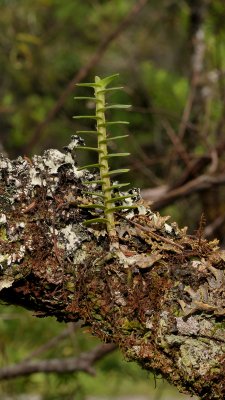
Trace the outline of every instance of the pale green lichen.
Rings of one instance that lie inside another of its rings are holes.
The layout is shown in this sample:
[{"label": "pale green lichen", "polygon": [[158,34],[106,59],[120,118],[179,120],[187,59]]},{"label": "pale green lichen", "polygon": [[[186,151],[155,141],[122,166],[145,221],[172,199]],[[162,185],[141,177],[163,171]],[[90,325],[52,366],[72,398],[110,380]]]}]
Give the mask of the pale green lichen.
[{"label": "pale green lichen", "polygon": [[[93,176],[86,171],[79,171],[76,165],[72,151],[77,142],[72,139],[73,144],[72,148],[68,149],[63,153],[57,150],[51,149],[44,152],[43,156],[34,156],[32,160],[24,159],[20,156],[17,160],[13,161],[0,155],[0,178],[3,178],[6,183],[5,190],[9,191],[8,195],[1,196],[0,203],[0,238],[5,241],[16,242],[20,241],[11,254],[7,254],[6,247],[1,246],[1,251],[2,269],[6,265],[19,265],[23,260],[27,251],[31,253],[34,249],[32,237],[27,234],[26,227],[26,214],[35,204],[33,198],[39,188],[46,191],[44,196],[53,201],[48,201],[48,212],[51,219],[54,218],[54,198],[61,185],[59,178],[59,171],[64,168],[70,180],[75,181],[70,186],[71,193],[76,190],[76,181],[83,177],[90,179]],[[54,224],[44,223],[45,233],[49,238],[49,240],[56,240],[56,246],[65,251],[65,258],[72,255],[85,239],[88,235],[84,237],[79,226],[76,222],[55,228]],[[15,221],[7,220],[5,210],[6,199],[10,200],[7,204],[11,211],[20,203],[20,213]],[[70,208],[67,213],[63,210],[62,217],[70,219]],[[40,227],[38,219],[36,223]]]},{"label": "pale green lichen", "polygon": [[181,344],[180,349],[180,357],[178,361],[178,366],[187,374],[193,377],[193,370],[197,370],[199,375],[205,375],[209,372],[211,368],[219,367],[220,363],[219,364],[218,358],[224,354],[219,343],[216,343],[212,340],[208,339],[202,340],[198,338],[198,340],[191,338],[186,338],[185,342]]}]

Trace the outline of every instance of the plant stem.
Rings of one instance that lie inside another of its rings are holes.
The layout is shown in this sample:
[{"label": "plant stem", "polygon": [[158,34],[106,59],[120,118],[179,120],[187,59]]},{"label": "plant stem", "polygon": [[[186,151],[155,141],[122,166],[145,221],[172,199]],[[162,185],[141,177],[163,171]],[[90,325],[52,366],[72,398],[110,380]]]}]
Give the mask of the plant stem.
[{"label": "plant stem", "polygon": [[106,138],[107,138],[105,119],[105,93],[104,91],[105,85],[103,85],[102,81],[99,77],[95,77],[95,81],[98,85],[95,87],[96,107],[97,124],[98,140],[99,157],[100,171],[100,175],[102,183],[102,191],[104,195],[104,202],[105,210],[104,208],[105,217],[107,220],[107,229],[108,233],[111,238],[116,238],[115,222],[113,213],[109,210],[115,205],[110,201],[112,201],[111,190],[107,190],[111,185],[109,174],[109,168],[107,154],[108,154]]}]

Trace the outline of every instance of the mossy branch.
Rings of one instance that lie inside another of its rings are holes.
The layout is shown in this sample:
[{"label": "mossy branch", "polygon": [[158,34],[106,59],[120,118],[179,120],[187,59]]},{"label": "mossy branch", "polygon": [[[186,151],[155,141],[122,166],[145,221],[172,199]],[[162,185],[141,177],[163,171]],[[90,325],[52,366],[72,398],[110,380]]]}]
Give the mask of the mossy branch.
[{"label": "mossy branch", "polygon": [[[20,305],[31,310],[39,316],[55,316],[58,320],[67,322],[81,319],[89,326],[93,333],[104,341],[116,343],[129,360],[137,361],[145,369],[159,373],[184,392],[197,395],[203,400],[223,400],[225,396],[225,334],[224,330],[225,318],[224,296],[225,276],[225,254],[217,248],[217,241],[209,242],[202,238],[187,235],[185,229],[179,229],[176,224],[167,222],[167,218],[154,213],[143,202],[139,202],[135,214],[130,220],[117,212],[118,233],[120,244],[120,252],[110,252],[110,241],[100,223],[95,229],[83,227],[84,212],[80,207],[85,179],[92,180],[94,175],[87,171],[78,169],[71,152],[62,153],[57,150],[48,150],[41,156],[35,156],[30,161],[21,157],[13,161],[0,156],[0,301]],[[72,149],[70,143],[66,149]]]}]

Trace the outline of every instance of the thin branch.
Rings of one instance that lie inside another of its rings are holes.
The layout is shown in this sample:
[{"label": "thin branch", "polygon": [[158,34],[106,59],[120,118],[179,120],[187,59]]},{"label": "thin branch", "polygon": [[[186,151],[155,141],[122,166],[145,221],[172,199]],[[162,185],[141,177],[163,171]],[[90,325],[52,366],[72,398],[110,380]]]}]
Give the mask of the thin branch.
[{"label": "thin branch", "polygon": [[[192,179],[201,173],[206,166],[210,164],[210,163],[214,165],[215,164],[214,159],[215,161],[215,154],[216,152],[218,158],[219,157],[223,154],[224,154],[225,148],[225,140],[221,140],[211,151],[196,159],[192,162],[190,167],[186,169],[181,177],[173,184],[172,188],[174,189],[184,185],[186,183],[191,179]],[[215,168],[214,171],[215,173]]]},{"label": "thin branch", "polygon": [[178,134],[182,140],[183,136],[184,137],[191,114],[194,108],[194,112],[197,104],[198,104],[202,89],[201,79],[204,69],[205,45],[205,38],[204,27],[205,17],[207,9],[207,1],[203,0],[194,1],[188,0],[187,2],[190,8],[190,19],[189,40],[191,44],[190,72],[190,89],[185,107],[183,113],[180,125],[178,130]]},{"label": "thin branch", "polygon": [[[162,186],[161,194],[159,189],[159,195],[158,199],[153,188],[155,198],[154,203],[150,206],[154,210],[158,210],[172,203],[179,199],[204,190],[209,189],[214,186],[224,185],[225,181],[225,174],[221,174],[217,176],[202,175],[188,182],[182,186],[175,189],[169,190],[166,193],[166,186]],[[152,201],[151,192],[152,189],[147,189],[142,191],[142,195],[144,199]]]},{"label": "thin branch", "polygon": [[[151,212],[151,208],[140,202],[136,203],[138,210],[129,221],[129,214],[118,213],[118,234],[121,244],[117,252],[110,248],[110,243],[101,227],[90,229],[81,228],[81,224],[86,221],[87,214],[78,206],[87,203],[86,193],[81,195],[83,178],[93,181],[98,175],[85,172],[85,176],[78,173],[73,158],[52,148],[42,156],[34,157],[31,164],[21,157],[13,161],[2,157],[0,167],[1,176],[0,185],[1,193],[6,193],[2,208],[1,222],[6,233],[1,241],[1,254],[5,262],[1,272],[0,289],[0,301],[25,307],[39,316],[54,316],[60,321],[71,322],[82,320],[92,333],[105,341],[117,343],[128,360],[136,361],[145,369],[155,371],[179,387],[180,391],[198,395],[203,400],[225,400],[225,387],[221,386],[224,376],[223,358],[225,354],[224,345],[225,340],[221,326],[225,316],[223,297],[225,272],[224,252],[219,250],[217,241],[209,242],[201,237],[202,225],[197,235],[189,235],[175,224],[166,224],[167,218]],[[109,351],[109,347],[105,345],[68,359],[21,363],[3,368],[0,373],[4,379],[40,371],[66,373],[80,370],[93,373],[93,363]],[[197,182],[198,186],[206,187],[225,180],[225,175],[202,177],[203,182]],[[38,206],[30,212],[23,212],[34,200]],[[55,240],[60,252],[58,257],[54,251]],[[64,260],[64,270],[61,269],[60,260]],[[54,227],[57,237],[53,239],[52,234]],[[212,365],[217,367],[210,376]],[[186,361],[191,353],[191,364]]]},{"label": "thin branch", "polygon": [[192,84],[187,98],[187,99],[182,116],[180,124],[178,131],[178,136],[182,139],[183,139],[187,126],[189,122],[191,112],[193,103],[195,96],[195,88]]},{"label": "thin branch", "polygon": [[215,235],[215,231],[223,225],[225,220],[225,215],[219,215],[214,221],[205,227],[204,232],[204,236],[205,238],[209,238]]},{"label": "thin branch", "polygon": [[34,373],[42,372],[47,373],[68,373],[82,371],[92,375],[95,373],[93,366],[97,361],[103,358],[103,357],[116,349],[116,344],[100,344],[90,351],[85,352],[81,353],[78,357],[74,357],[63,359],[55,359],[36,361],[31,361],[23,362],[0,369],[0,380],[9,379],[15,378],[21,376],[26,376],[30,375]]},{"label": "thin branch", "polygon": [[137,15],[147,3],[149,0],[139,0],[125,17],[120,23],[102,42],[99,46],[96,51],[89,60],[86,65],[82,67],[74,76],[71,81],[70,81],[52,109],[49,112],[44,120],[38,125],[34,131],[30,141],[27,144],[24,150],[25,153],[29,154],[31,150],[39,140],[44,130],[49,123],[53,120],[56,115],[62,108],[69,94],[74,91],[74,86],[86,77],[89,72],[96,66],[112,42],[134,21]]},{"label": "thin branch", "polygon": [[30,353],[23,361],[23,363],[29,361],[34,358],[47,351],[51,348],[54,347],[61,341],[70,335],[80,326],[80,322],[76,322],[78,323],[69,323],[67,327],[58,334],[60,335],[55,336],[45,343]]},{"label": "thin branch", "polygon": [[183,144],[181,139],[180,139],[179,135],[177,135],[173,129],[171,123],[170,125],[169,121],[163,120],[162,123],[163,127],[164,127],[167,134],[173,144],[175,149],[177,153],[187,166],[189,169],[190,165],[190,156],[187,152]]}]

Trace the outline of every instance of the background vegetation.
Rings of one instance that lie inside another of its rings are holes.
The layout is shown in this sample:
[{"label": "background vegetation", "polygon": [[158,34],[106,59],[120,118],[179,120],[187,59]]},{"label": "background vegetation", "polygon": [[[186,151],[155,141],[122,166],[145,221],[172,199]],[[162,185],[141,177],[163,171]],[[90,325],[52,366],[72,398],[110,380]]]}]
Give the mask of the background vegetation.
[{"label": "background vegetation", "polygon": [[[121,111],[114,112],[113,119],[128,118],[131,124],[121,131],[130,135],[128,140],[121,141],[118,149],[132,152],[129,161],[131,186],[141,187],[144,198],[154,201],[153,208],[170,215],[182,225],[188,225],[191,233],[197,231],[209,238],[217,236],[223,247],[225,224],[224,194],[225,170],[224,158],[225,84],[224,80],[225,66],[225,5],[223,0],[138,0],[68,0],[64,2],[57,0],[0,0],[0,44],[0,73],[2,80],[0,91],[0,129],[1,144],[10,157],[36,155],[50,147],[61,148],[69,142],[71,135],[84,126],[72,119],[73,115],[91,111],[92,105],[89,101],[84,104],[73,99],[74,95],[85,95],[87,90],[74,87],[79,80],[91,81],[96,74],[103,76],[119,72],[124,91],[115,95],[115,102],[133,104],[129,114],[123,115]],[[39,394],[41,399],[74,399],[84,398],[88,395],[120,395],[134,393],[148,394],[151,399],[167,399],[164,382],[157,381],[158,391],[151,391],[149,377],[136,366],[123,361],[118,353],[113,353],[99,363],[96,379],[83,374],[61,376],[40,374],[1,383],[1,397],[8,395],[16,397],[18,393],[30,393]],[[3,306],[0,320],[2,336],[0,355],[1,366],[21,361],[42,344],[66,328],[51,319],[39,320],[24,311]],[[58,356],[67,357],[93,346],[97,342],[86,333],[72,327],[67,336],[37,356],[48,358]],[[86,155],[78,154],[79,163],[84,164],[88,161],[93,161],[92,154]],[[86,140],[91,146],[91,138]]]}]

